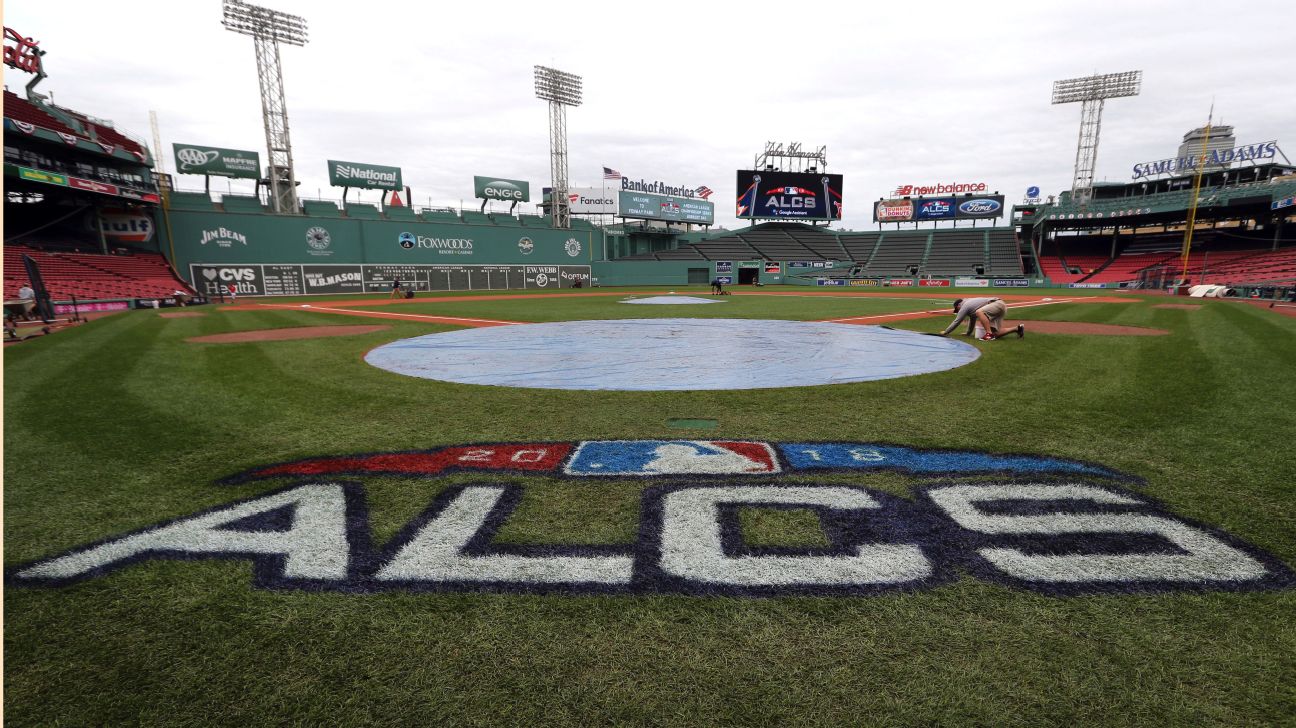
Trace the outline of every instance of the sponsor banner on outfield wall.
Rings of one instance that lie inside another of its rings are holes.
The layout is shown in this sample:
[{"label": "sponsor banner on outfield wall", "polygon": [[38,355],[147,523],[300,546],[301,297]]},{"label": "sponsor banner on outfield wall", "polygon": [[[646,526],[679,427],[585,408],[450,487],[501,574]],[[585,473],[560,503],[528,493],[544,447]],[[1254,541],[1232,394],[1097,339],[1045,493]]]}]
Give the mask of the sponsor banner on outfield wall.
[{"label": "sponsor banner on outfield wall", "polygon": [[725,275],[727,276],[717,276],[716,280],[723,285],[731,285],[733,281],[732,276]]},{"label": "sponsor banner on outfield wall", "polygon": [[812,173],[738,170],[737,175],[737,199],[735,217],[749,219],[777,219],[840,220],[842,216],[842,175]]},{"label": "sponsor banner on outfield wall", "polygon": [[236,178],[259,179],[261,174],[258,152],[253,151],[222,148],[211,146],[175,143],[173,147],[176,169],[177,173],[185,174],[223,176]]},{"label": "sponsor banner on outfield wall", "polygon": [[530,202],[529,182],[525,181],[490,177],[474,176],[474,189],[475,197],[479,199],[498,200],[510,202]]},{"label": "sponsor banner on outfield wall", "polygon": [[362,163],[347,162],[335,160],[327,160],[330,184],[334,186],[395,190],[404,189],[400,167],[394,167]]},{"label": "sponsor banner on outfield wall", "polygon": [[1029,280],[1023,279],[993,279],[993,287],[1029,287],[1030,283]]},{"label": "sponsor banner on outfield wall", "polygon": [[1098,289],[1105,288],[1107,284],[1099,283],[1072,283],[1067,285],[1070,288],[1081,288]]},{"label": "sponsor banner on outfield wall", "polygon": [[619,216],[629,218],[681,222],[710,225],[714,223],[714,203],[702,200],[637,192],[618,191]]},{"label": "sponsor banner on outfield wall", "polygon": [[733,271],[733,265],[732,261],[715,261],[715,271],[718,273],[728,273]]},{"label": "sponsor banner on outfield wall", "polygon": [[761,268],[762,263],[758,261],[745,261],[739,263],[739,268]]},{"label": "sponsor banner on outfield wall", "polygon": [[921,279],[918,284],[923,287],[950,287],[950,280],[946,279]]},{"label": "sponsor banner on outfield wall", "polygon": [[990,283],[989,279],[985,279],[966,277],[959,277],[954,280],[954,286],[959,287],[988,287]]},{"label": "sponsor banner on outfield wall", "polygon": [[846,279],[840,279],[818,278],[815,283],[820,286],[843,286],[847,285]]},{"label": "sponsor banner on outfield wall", "polygon": [[400,280],[406,290],[425,291],[494,290],[549,288],[570,288],[578,280],[583,287],[590,283],[591,270],[589,265],[422,265],[376,264],[353,265],[339,264],[276,264],[230,265],[195,263],[190,265],[190,279],[197,292],[210,296],[228,294],[230,286],[240,295],[266,296],[345,293],[390,293],[393,281]]},{"label": "sponsor banner on outfield wall", "polygon": [[883,285],[883,279],[852,279],[848,282],[850,286],[861,286],[878,287]]},{"label": "sponsor banner on outfield wall", "polygon": [[[705,597],[766,597],[784,595],[861,596],[910,593],[971,580],[1056,597],[1132,594],[1144,603],[1152,593],[1290,590],[1296,586],[1296,573],[1280,559],[1217,528],[1183,518],[1140,492],[1141,479],[1100,465],[1048,456],[926,449],[870,442],[775,442],[719,440],[594,440],[590,441],[453,445],[420,450],[340,455],[266,464],[227,476],[219,486],[240,486],[241,497],[6,569],[6,588],[60,588],[85,580],[114,579],[114,571],[152,560],[232,559],[248,562],[253,588],[353,594],[387,591],[629,595],[687,594]],[[524,490],[540,480],[621,484],[637,491],[635,539],[616,546],[564,543],[560,535],[540,536],[538,548],[497,545],[491,536],[519,516]],[[439,478],[467,471],[481,477],[428,487],[429,503],[380,550],[368,516],[366,489],[385,477]],[[821,515],[829,543],[822,548],[753,548],[743,540],[740,517],[752,511],[806,509]],[[246,485],[273,479],[287,483],[246,496]],[[888,489],[876,489],[866,475],[886,473]]]},{"label": "sponsor banner on outfield wall", "polygon": [[905,287],[914,285],[914,280],[905,278],[897,279],[894,278],[887,281],[887,285]]},{"label": "sponsor banner on outfield wall", "polygon": [[764,265],[764,273],[777,274],[782,272],[780,263],[776,262],[766,262]]}]

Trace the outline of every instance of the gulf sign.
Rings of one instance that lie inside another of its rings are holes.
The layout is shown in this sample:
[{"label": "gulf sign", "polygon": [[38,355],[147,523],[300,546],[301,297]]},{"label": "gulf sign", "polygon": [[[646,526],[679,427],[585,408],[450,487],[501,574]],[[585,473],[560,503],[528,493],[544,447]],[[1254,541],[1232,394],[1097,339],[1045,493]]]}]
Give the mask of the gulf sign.
[{"label": "gulf sign", "polygon": [[[159,560],[222,559],[252,563],[252,586],[271,590],[330,591],[352,597],[386,591],[628,595],[680,594],[747,597],[794,595],[873,596],[926,590],[970,579],[1060,598],[1081,595],[1285,590],[1296,587],[1296,573],[1279,559],[1212,526],[1182,518],[1138,490],[1138,478],[1092,463],[1047,456],[925,449],[868,442],[771,442],[735,440],[597,440],[593,441],[457,445],[426,450],[329,456],[252,468],[223,479],[224,485],[275,484],[265,491],[10,567],[5,571],[8,588],[63,588]],[[627,539],[595,544],[562,543],[560,537],[527,544],[501,543],[493,536],[513,523],[544,529],[522,505],[528,490],[557,480],[605,483],[635,493],[639,525]],[[470,474],[443,488],[432,486],[425,509],[384,542],[369,525],[367,488],[392,488],[394,479],[436,479],[455,474]],[[773,547],[747,542],[740,524],[744,514],[793,509],[814,514],[826,545]],[[870,487],[875,473],[887,473],[909,483],[905,491]]]}]

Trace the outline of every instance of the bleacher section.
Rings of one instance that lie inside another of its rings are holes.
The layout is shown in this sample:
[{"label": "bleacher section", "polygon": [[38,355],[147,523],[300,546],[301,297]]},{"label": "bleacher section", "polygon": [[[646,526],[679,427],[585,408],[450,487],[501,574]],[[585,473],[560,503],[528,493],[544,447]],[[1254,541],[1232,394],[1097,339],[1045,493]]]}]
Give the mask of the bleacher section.
[{"label": "bleacher section", "polygon": [[55,252],[47,252],[19,245],[4,245],[4,295],[6,299],[16,298],[19,287],[29,282],[21,259],[24,254],[32,256],[39,268],[54,301],[66,301],[73,295],[82,300],[101,299],[126,299],[170,296],[176,290],[191,290],[188,285],[174,277],[162,256],[155,253],[139,253],[129,256]]},{"label": "bleacher section", "polygon": [[872,258],[868,262],[864,269],[865,275],[911,275],[911,269],[921,268],[931,235],[930,231],[900,231],[883,233],[881,242]]},{"label": "bleacher section", "polygon": [[390,206],[383,210],[388,220],[397,221],[411,221],[415,222],[420,221],[419,217],[413,210],[408,207],[402,206]]},{"label": "bleacher section", "polygon": [[210,196],[204,192],[183,192],[177,191],[169,193],[168,200],[170,208],[179,210],[209,212],[215,209]]},{"label": "bleacher section", "polygon": [[317,200],[304,200],[302,202],[304,213],[309,216],[335,218],[343,217],[341,211],[333,201]]},{"label": "bleacher section", "polygon": [[987,231],[988,259],[987,273],[996,276],[1020,276],[1024,274],[1023,264],[1019,247],[1014,231],[1010,228],[997,228]]},{"label": "bleacher section", "polygon": [[70,134],[77,134],[79,133],[58,119],[37,107],[26,100],[5,89],[4,94],[3,117]]},{"label": "bleacher section", "polygon": [[1296,282],[1296,246],[1249,255],[1243,255],[1218,265],[1212,262],[1207,266],[1206,278],[1211,283],[1234,285],[1247,285]]},{"label": "bleacher section", "polygon": [[259,199],[255,196],[226,194],[222,196],[221,203],[224,211],[234,213],[262,214],[266,212]]},{"label": "bleacher section", "polygon": [[976,229],[956,230],[933,235],[930,252],[922,268],[922,272],[934,275],[974,275],[985,270],[985,231]]},{"label": "bleacher section", "polygon": [[383,220],[382,216],[375,205],[367,203],[347,203],[345,208],[346,216],[350,218],[372,220]]},{"label": "bleacher section", "polygon": [[882,235],[880,232],[864,232],[860,233],[853,232],[849,233],[840,233],[839,239],[847,255],[847,259],[866,264],[872,257]]}]

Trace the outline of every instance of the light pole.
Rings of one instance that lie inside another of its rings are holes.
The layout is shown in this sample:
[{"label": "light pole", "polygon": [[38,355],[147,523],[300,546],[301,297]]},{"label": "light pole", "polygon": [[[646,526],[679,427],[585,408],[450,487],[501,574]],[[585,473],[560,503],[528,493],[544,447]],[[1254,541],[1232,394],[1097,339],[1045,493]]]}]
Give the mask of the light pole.
[{"label": "light pole", "polygon": [[1096,163],[1102,112],[1105,99],[1138,95],[1141,84],[1141,71],[1131,71],[1055,81],[1053,86],[1052,105],[1081,102],[1081,121],[1071,195],[1073,204],[1086,204],[1092,197],[1092,185]]},{"label": "light pole", "polygon": [[229,30],[253,37],[256,56],[268,157],[269,194],[274,212],[295,214],[299,211],[279,51],[279,42],[302,47],[307,41],[306,22],[303,18],[235,0],[223,0],[223,25]]},{"label": "light pole", "polygon": [[537,65],[535,69],[535,97],[549,102],[550,112],[549,121],[551,153],[551,217],[553,228],[569,229],[571,225],[568,191],[568,165],[566,123],[566,107],[582,105],[582,77],[551,68]]}]

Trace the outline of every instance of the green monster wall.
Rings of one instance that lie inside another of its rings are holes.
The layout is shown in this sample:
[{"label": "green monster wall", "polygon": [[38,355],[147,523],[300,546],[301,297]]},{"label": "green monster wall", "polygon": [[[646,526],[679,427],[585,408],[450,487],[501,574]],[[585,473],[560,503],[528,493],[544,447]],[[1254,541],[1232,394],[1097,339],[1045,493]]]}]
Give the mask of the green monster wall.
[{"label": "green monster wall", "polygon": [[369,293],[389,290],[394,278],[417,290],[444,290],[550,288],[589,284],[591,262],[602,259],[603,233],[596,231],[482,224],[411,222],[170,210],[169,237],[165,248],[178,270],[201,293],[210,294],[232,285],[243,295],[284,295],[306,293]]}]

